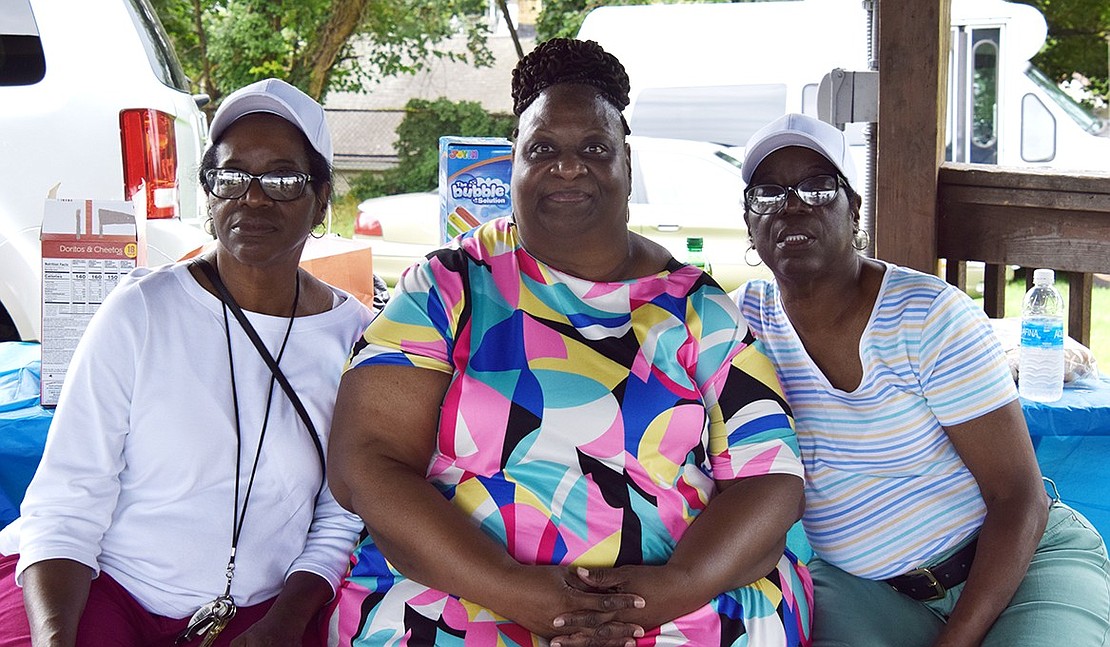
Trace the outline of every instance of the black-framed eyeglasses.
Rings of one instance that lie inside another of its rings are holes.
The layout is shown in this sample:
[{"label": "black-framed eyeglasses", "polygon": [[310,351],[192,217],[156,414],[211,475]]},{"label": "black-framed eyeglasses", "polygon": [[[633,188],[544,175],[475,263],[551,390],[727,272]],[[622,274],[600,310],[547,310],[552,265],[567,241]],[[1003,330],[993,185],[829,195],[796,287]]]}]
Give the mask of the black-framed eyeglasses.
[{"label": "black-framed eyeglasses", "polygon": [[833,201],[844,181],[839,175],[822,174],[803,179],[794,186],[783,186],[775,184],[762,184],[750,186],[745,190],[745,204],[747,209],[753,213],[764,215],[770,215],[782,211],[786,206],[789,194],[793,192],[803,203],[815,207],[827,205]]},{"label": "black-framed eyeglasses", "polygon": [[223,199],[236,199],[246,195],[252,181],[257,180],[264,194],[274,201],[292,201],[302,196],[307,184],[312,178],[307,174],[291,170],[271,171],[256,175],[235,168],[216,168],[205,171],[205,182],[212,194]]}]

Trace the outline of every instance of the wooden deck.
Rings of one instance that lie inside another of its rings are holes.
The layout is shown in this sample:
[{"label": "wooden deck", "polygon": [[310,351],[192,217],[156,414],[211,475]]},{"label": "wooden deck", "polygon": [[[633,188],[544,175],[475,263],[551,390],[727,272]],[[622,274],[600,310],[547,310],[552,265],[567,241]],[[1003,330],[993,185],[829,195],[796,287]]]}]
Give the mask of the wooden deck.
[{"label": "wooden deck", "polygon": [[964,261],[975,260],[987,263],[984,297],[984,308],[990,317],[999,317],[1004,315],[1005,265],[1015,265],[1030,268],[1053,268],[1069,285],[1068,331],[1070,336],[1085,345],[1090,345],[1092,273],[1110,273],[1110,174],[1081,174],[1063,175],[1058,171],[1008,169],[989,166],[944,163],[939,170],[937,198],[937,255],[947,260],[946,280],[965,289]]}]

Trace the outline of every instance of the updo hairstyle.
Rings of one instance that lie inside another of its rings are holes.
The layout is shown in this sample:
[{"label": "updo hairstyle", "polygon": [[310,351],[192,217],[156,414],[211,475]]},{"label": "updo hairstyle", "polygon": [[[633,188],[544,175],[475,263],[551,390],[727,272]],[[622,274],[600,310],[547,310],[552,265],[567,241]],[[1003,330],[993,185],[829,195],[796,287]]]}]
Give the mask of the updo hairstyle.
[{"label": "updo hairstyle", "polygon": [[[622,112],[629,104],[630,81],[624,67],[615,56],[607,52],[596,41],[586,41],[564,38],[554,38],[540,44],[518,63],[512,74],[512,97],[514,101],[513,113],[519,117],[534,101],[545,88],[560,84],[583,84],[595,87],[601,97]],[[630,130],[622,114],[621,121],[626,134],[630,134]]]}]

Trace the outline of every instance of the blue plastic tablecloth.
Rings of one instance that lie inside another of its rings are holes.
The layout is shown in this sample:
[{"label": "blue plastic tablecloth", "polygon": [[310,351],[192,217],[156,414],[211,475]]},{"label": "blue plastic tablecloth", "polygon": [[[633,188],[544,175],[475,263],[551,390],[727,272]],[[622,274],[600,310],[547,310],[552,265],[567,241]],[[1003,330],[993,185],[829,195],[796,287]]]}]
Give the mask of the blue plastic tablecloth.
[{"label": "blue plastic tablecloth", "polygon": [[1107,468],[1110,455],[1110,436],[1053,436],[1042,438],[1035,452],[1043,475],[1051,479],[1056,485],[1061,499],[1087,517],[1106,539],[1110,542],[1110,479]]},{"label": "blue plastic tablecloth", "polygon": [[1110,436],[1110,378],[1102,377],[1094,379],[1087,379],[1066,385],[1061,399],[1051,403],[1040,403],[1022,399],[1022,405],[1030,433],[1035,443],[1047,436]]},{"label": "blue plastic tablecloth", "polygon": [[1110,378],[1102,377],[1067,385],[1060,400],[1050,403],[1038,403],[1022,400],[1023,409],[1042,473],[1056,484],[1061,499],[1085,515],[1106,538],[1110,538],[1110,477],[1106,468],[1110,457]]},{"label": "blue plastic tablecloth", "polygon": [[3,342],[0,346],[0,529],[17,517],[19,504],[39,462],[53,413],[39,405],[41,353],[39,343]]}]

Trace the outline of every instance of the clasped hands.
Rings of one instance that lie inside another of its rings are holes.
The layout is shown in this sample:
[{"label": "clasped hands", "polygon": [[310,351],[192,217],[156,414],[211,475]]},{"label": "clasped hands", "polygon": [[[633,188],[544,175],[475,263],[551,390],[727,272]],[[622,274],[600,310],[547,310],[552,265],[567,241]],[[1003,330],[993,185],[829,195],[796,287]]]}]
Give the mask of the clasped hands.
[{"label": "clasped hands", "polygon": [[549,638],[551,647],[634,647],[637,638],[665,623],[706,604],[710,599],[699,600],[697,592],[666,566],[645,566],[632,565],[609,568],[590,568],[558,566],[522,566],[521,588],[513,587],[512,599],[503,614],[536,634]]}]

